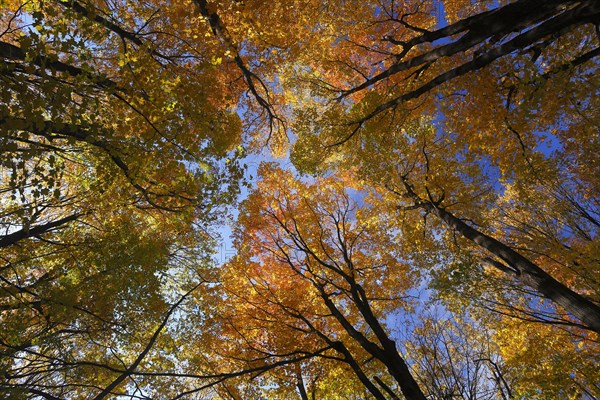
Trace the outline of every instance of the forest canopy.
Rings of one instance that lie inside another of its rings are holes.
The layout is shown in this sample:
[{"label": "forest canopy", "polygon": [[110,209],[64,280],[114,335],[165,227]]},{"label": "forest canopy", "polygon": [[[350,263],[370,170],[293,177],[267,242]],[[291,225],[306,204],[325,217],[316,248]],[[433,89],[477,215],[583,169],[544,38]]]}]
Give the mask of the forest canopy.
[{"label": "forest canopy", "polygon": [[[600,399],[600,158],[600,2],[593,0],[184,0],[5,0],[0,3],[0,393],[2,399],[274,399],[423,400]],[[232,257],[219,257],[219,246],[234,246]]]}]

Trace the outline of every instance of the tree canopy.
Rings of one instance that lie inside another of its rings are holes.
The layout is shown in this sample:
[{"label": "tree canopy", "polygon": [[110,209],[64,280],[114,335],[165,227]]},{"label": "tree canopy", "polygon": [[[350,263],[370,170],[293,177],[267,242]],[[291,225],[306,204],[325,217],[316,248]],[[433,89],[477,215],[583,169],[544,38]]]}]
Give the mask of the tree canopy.
[{"label": "tree canopy", "polygon": [[[375,1],[257,0],[101,0],[4,0],[0,12],[0,397],[10,399],[410,399],[591,399],[599,397],[600,312],[600,162],[600,3],[593,0],[379,0]],[[225,241],[227,223],[233,231],[234,257],[217,259],[215,249]]]}]

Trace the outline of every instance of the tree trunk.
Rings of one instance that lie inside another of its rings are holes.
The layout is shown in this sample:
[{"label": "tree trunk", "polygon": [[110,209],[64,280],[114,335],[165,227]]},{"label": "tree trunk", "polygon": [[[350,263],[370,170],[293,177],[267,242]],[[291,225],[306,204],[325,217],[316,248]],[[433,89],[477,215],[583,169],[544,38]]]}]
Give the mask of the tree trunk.
[{"label": "tree trunk", "polygon": [[436,215],[450,227],[461,233],[464,237],[484,248],[501,259],[514,269],[518,280],[559,305],[578,319],[585,325],[595,332],[600,333],[600,307],[555,279],[538,266],[508,246],[470,226],[447,211],[429,202],[422,202],[421,206],[428,211]]}]

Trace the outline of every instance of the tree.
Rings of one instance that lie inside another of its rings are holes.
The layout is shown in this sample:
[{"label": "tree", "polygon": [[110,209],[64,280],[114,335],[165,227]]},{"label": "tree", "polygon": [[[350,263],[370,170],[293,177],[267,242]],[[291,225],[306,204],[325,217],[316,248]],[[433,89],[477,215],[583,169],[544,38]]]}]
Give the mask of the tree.
[{"label": "tree", "polygon": [[[422,113],[427,112],[436,113],[438,105],[425,95],[435,95],[437,90],[444,96],[461,95],[476,95],[482,91],[484,84],[497,93],[482,102],[489,109],[510,109],[521,96],[530,94],[527,85],[539,89],[544,81],[586,63],[598,55],[600,51],[589,37],[591,28],[598,23],[599,11],[594,1],[550,1],[543,4],[530,0],[522,0],[501,4],[495,8],[493,2],[480,2],[477,7],[470,7],[460,2],[450,0],[442,3],[447,11],[445,19],[453,22],[443,27],[442,16],[435,16],[435,2],[381,2],[373,12],[371,30],[361,33],[361,43],[346,39],[346,51],[355,50],[362,58],[346,60],[348,54],[332,50],[309,77],[317,92],[324,97],[337,96],[339,100],[353,97],[362,107],[343,120],[346,130],[338,133],[339,137],[328,138],[328,145],[340,144],[360,131],[366,121],[388,111],[397,111],[400,115],[407,109]],[[460,109],[461,117],[476,115],[482,110],[481,105],[472,103]],[[572,42],[577,44],[566,54],[556,54]],[[469,82],[469,77],[479,73],[477,87]],[[384,94],[379,101],[373,101],[369,94]],[[545,109],[547,119],[551,118],[556,110]],[[337,78],[328,80],[318,77],[324,74]],[[502,98],[500,92],[506,92],[506,99]],[[420,99],[419,103],[410,100]]]},{"label": "tree", "polygon": [[407,340],[408,352],[413,355],[416,372],[423,381],[423,385],[429,387],[435,398],[444,399],[458,398],[463,399],[505,399],[514,398],[513,382],[519,379],[508,375],[513,371],[504,363],[491,332],[484,326],[466,322],[468,315],[457,313],[452,319],[438,313],[425,312],[415,327],[411,339]]},{"label": "tree", "polygon": [[[580,244],[581,240],[594,242],[596,227],[586,216],[586,206],[565,197],[570,178],[551,165],[556,161],[541,159],[532,173],[526,170],[524,176],[515,175],[514,182],[506,187],[518,186],[522,193],[508,190],[499,196],[493,184],[494,176],[489,177],[482,172],[479,160],[464,159],[461,147],[451,134],[438,134],[430,126],[418,127],[423,121],[410,127],[394,125],[382,129],[380,123],[369,125],[371,135],[356,140],[360,142],[347,157],[338,159],[346,167],[352,166],[358,171],[360,179],[366,179],[390,192],[393,208],[409,213],[435,216],[449,228],[447,240],[455,240],[455,232],[495,257],[491,259],[484,251],[480,256],[483,261],[499,269],[564,308],[590,329],[597,331],[598,306],[561,283],[521,253],[528,252],[545,264],[549,261],[562,264],[562,274],[577,276],[576,281],[593,288],[594,255],[585,252]],[[529,226],[512,228],[511,214],[522,213],[523,207],[534,206],[543,210],[549,225],[536,227],[533,218],[525,218]],[[493,231],[510,232],[509,246],[483,231],[487,221]],[[533,228],[544,236],[533,242],[529,231]],[[564,245],[559,253],[548,243],[549,239]],[[546,182],[556,188],[550,191],[538,189]],[[574,259],[586,259],[592,264],[582,265]],[[516,250],[512,248],[520,241],[525,250]],[[483,210],[499,209],[500,213],[487,213]],[[384,153],[379,150],[385,147],[392,148]],[[421,218],[412,218],[413,223],[418,223]],[[373,151],[381,152],[378,156],[373,156]],[[542,166],[552,170],[543,171]],[[505,212],[506,220],[500,217]],[[403,218],[398,224],[405,224]],[[534,198],[533,190],[538,190]]]},{"label": "tree", "polygon": [[[302,171],[320,172],[341,167],[359,171],[358,179],[367,180],[396,194],[396,206],[421,209],[420,214],[436,216],[452,230],[495,256],[489,262],[562,307],[589,328],[597,332],[600,328],[600,311],[591,292],[591,299],[561,283],[542,267],[549,259],[580,276],[581,291],[594,284],[595,257],[583,249],[597,239],[597,203],[592,194],[598,183],[578,164],[585,153],[567,144],[568,138],[584,120],[592,123],[598,97],[592,92],[573,91],[574,108],[565,104],[560,93],[580,81],[595,82],[598,74],[592,59],[598,51],[589,29],[598,20],[598,11],[593,3],[546,2],[542,8],[529,1],[518,1],[467,17],[434,31],[432,19],[427,20],[427,4],[401,7],[392,3],[382,9],[376,20],[387,27],[383,39],[393,47],[357,46],[361,52],[370,52],[375,71],[363,71],[364,82],[343,81],[312,79],[317,97],[298,110],[295,128],[300,133],[291,156]],[[435,115],[443,132],[420,135],[415,125],[432,123],[422,121],[422,113]],[[595,128],[590,127],[577,137],[579,142],[593,147],[596,142]],[[531,226],[536,217],[514,217],[543,208],[546,226]],[[549,245],[549,240],[556,240],[564,250],[560,256]],[[567,43],[577,43],[567,55],[562,51]],[[373,156],[386,166],[372,167]],[[534,240],[530,239],[530,230],[542,233]],[[322,103],[339,95],[343,101]],[[500,209],[499,214],[486,216],[486,211]],[[583,267],[575,258],[586,259],[589,264]],[[511,236],[508,242],[497,239],[505,234]],[[544,141],[550,142],[550,149],[544,150]],[[369,40],[382,33],[375,30]],[[385,157],[372,154],[384,151]],[[525,56],[533,51],[533,60]],[[541,256],[547,260],[531,261]],[[482,31],[481,26],[494,28]]]},{"label": "tree", "polygon": [[[596,396],[594,362],[600,317],[598,291],[598,101],[599,5],[593,0],[435,1],[314,1],[211,0],[165,1],[32,0],[3,2],[0,16],[0,323],[0,389],[14,398],[142,397],[273,397],[422,398],[426,396],[581,397]],[[236,200],[243,178],[243,157],[268,145],[272,155],[289,156],[299,171],[327,176],[301,179],[272,166],[263,166],[261,187],[274,193],[251,192],[238,221],[238,257],[221,267],[211,260],[214,226]],[[426,320],[402,342],[388,322],[421,313],[435,299],[448,322]],[[404,297],[419,289],[424,297],[410,304]],[[487,350],[464,343],[489,343]]]},{"label": "tree", "polygon": [[[91,393],[100,398],[112,393],[122,393],[134,378],[122,374],[121,368],[133,368],[139,347],[148,344],[155,327],[169,308],[173,295],[164,296],[165,287],[191,287],[213,246],[208,226],[237,193],[241,172],[235,148],[242,130],[239,118],[225,98],[221,72],[200,56],[190,56],[185,31],[162,31],[162,27],[179,12],[174,6],[155,16],[150,3],[138,4],[136,18],[130,18],[123,3],[106,8],[90,3],[52,1],[3,4],[0,44],[2,95],[0,106],[1,189],[1,213],[0,319],[4,328],[0,337],[2,391],[15,396],[75,397]],[[202,89],[208,84],[217,89],[211,92]],[[193,270],[181,260],[193,260]],[[144,29],[158,32],[146,37]]]},{"label": "tree", "polygon": [[[227,336],[242,344],[227,350],[230,358],[252,364],[302,354],[323,359],[321,369],[326,366],[325,377],[336,371],[326,370],[333,367],[353,372],[355,377],[374,398],[383,399],[395,390],[401,391],[407,399],[425,399],[425,394],[416,382],[385,326],[385,314],[408,306],[402,295],[410,283],[411,277],[401,259],[402,254],[387,231],[387,227],[367,205],[360,206],[343,190],[343,182],[325,178],[309,184],[294,179],[291,174],[272,165],[263,165],[259,172],[261,179],[256,190],[245,202],[240,215],[236,245],[241,253],[225,268],[222,280],[228,307],[218,313],[219,324]],[[314,381],[320,368],[312,366],[313,361],[295,365],[309,381]],[[294,383],[296,375],[293,368],[289,374]]]}]

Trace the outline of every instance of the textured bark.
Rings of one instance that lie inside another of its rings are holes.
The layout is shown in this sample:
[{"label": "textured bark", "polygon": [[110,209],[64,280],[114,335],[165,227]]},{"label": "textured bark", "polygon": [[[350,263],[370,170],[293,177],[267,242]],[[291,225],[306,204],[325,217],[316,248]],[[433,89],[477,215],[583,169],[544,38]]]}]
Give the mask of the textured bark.
[{"label": "textured bark", "polygon": [[[413,187],[403,178],[407,197],[411,198],[417,206],[440,218],[445,224],[465,237],[504,261],[515,272],[510,272],[517,280],[533,289],[538,293],[562,307],[569,313],[578,319],[591,330],[600,333],[600,307],[581,295],[559,282],[537,265],[507,245],[492,237],[472,227],[437,204],[422,199],[414,192]],[[506,268],[498,268],[504,272],[506,272]]]},{"label": "textured bark", "polygon": [[382,392],[373,384],[362,370],[360,366],[352,356],[349,350],[345,346],[342,342],[330,342],[335,350],[344,355],[344,360],[353,370],[361,382],[374,397],[378,400],[386,400]]},{"label": "textured bark", "polygon": [[[521,0],[501,8],[486,12],[464,19],[441,29],[423,34],[405,42],[388,38],[389,41],[402,47],[402,51],[396,56],[399,60],[386,70],[376,75],[357,86],[345,92],[343,96],[362,90],[382,80],[400,72],[447,57],[472,49],[494,36],[503,36],[532,25],[541,20],[550,16],[558,11],[561,5],[573,2],[557,0],[542,2],[535,0]],[[404,56],[413,48],[421,44],[433,42],[444,38],[451,42],[436,47],[417,56],[405,60]],[[458,40],[451,40],[451,36],[464,33]]]},{"label": "textured bark", "polygon": [[[427,68],[440,59],[461,53],[473,53],[472,59],[451,69],[441,73],[418,87],[377,106],[373,111],[351,123],[359,126],[375,116],[404,102],[415,99],[458,77],[474,72],[487,66],[496,60],[517,51],[534,47],[551,35],[552,41],[581,25],[591,23],[597,25],[600,21],[600,2],[592,0],[553,0],[541,2],[537,0],[521,0],[500,8],[470,17],[438,30],[424,33],[406,42],[397,41],[392,38],[387,39],[393,43],[402,46],[402,51],[397,55],[398,61],[386,70],[368,79],[363,83],[343,92],[342,98],[371,86],[398,73],[416,68]],[[430,50],[409,59],[403,59],[409,51],[420,44],[433,42],[441,39],[448,39],[450,43],[439,45]],[[586,61],[598,54],[593,50],[585,54]],[[478,53],[482,46],[488,43],[494,44],[489,49]],[[579,65],[582,60],[577,59],[568,64]],[[461,37],[455,40],[450,36],[463,33]],[[346,139],[333,145],[345,143]]]},{"label": "textured bark", "polygon": [[[384,333],[376,334],[382,346],[381,347],[371,341],[353,326],[344,316],[339,310],[329,296],[320,285],[316,284],[315,285],[326,305],[332,314],[344,328],[349,335],[362,347],[374,357],[383,363],[392,377],[396,380],[403,394],[407,400],[426,400],[425,396],[418,385],[406,363],[399,354],[393,341]],[[371,325],[372,321],[366,320],[370,326],[384,330],[379,324]],[[365,305],[357,305],[363,315]],[[369,310],[366,314],[374,315]]]},{"label": "textured bark", "polygon": [[584,297],[570,289],[555,279],[538,266],[508,246],[470,226],[449,212],[428,202],[428,210],[436,215],[448,225],[460,233],[466,238],[484,248],[501,259],[517,271],[516,276],[518,280],[564,308],[568,312],[580,320],[585,325],[596,332],[600,333],[600,307]]},{"label": "textured bark", "polygon": [[[348,320],[327,291],[325,286],[313,272],[309,262],[305,265],[312,277],[308,278],[301,272],[290,258],[286,254],[286,260],[292,269],[303,278],[308,280],[318,292],[324,303],[333,316],[350,336],[366,351],[374,358],[380,361],[397,383],[406,400],[427,400],[404,360],[397,350],[395,343],[387,334],[377,318],[370,305],[368,297],[364,289],[355,278],[356,269],[351,256],[351,245],[346,242],[338,221],[336,221],[337,237],[337,243],[345,264],[350,272],[345,271],[337,265],[330,264],[315,253],[297,228],[298,222],[292,218],[293,223],[296,229],[292,230],[276,214],[269,214],[277,223],[294,241],[296,249],[304,253],[318,264],[340,276],[348,283],[350,289],[344,289],[366,322],[377,338],[377,342],[371,340]],[[375,396],[385,398],[381,392],[368,379],[341,343],[336,346],[330,339],[323,335],[322,337],[338,351],[343,354],[347,362],[355,371],[358,377]]]},{"label": "textured bark", "polygon": [[398,396],[393,392],[391,388],[382,381],[378,376],[374,376],[374,380],[389,394],[391,399],[396,400],[400,400]]}]

